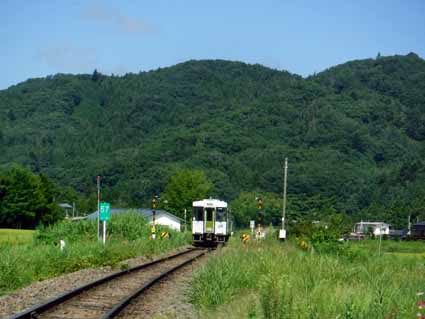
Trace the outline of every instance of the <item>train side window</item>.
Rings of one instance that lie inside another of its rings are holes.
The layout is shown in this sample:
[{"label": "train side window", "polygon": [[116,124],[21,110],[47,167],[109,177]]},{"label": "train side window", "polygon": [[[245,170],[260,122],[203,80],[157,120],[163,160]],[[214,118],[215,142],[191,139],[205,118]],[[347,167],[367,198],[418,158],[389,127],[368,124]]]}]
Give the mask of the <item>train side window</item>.
[{"label": "train side window", "polygon": [[226,221],[226,208],[218,207],[216,209],[216,219],[218,222],[222,222]]},{"label": "train side window", "polygon": [[203,207],[193,207],[193,215],[195,218],[195,220],[199,221],[203,221],[204,219],[204,211]]}]

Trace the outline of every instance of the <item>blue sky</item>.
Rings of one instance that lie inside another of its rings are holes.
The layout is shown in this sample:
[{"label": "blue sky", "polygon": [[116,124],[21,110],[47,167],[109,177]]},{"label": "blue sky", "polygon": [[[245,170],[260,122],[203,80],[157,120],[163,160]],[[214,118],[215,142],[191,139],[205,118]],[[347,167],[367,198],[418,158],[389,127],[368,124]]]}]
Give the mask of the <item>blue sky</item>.
[{"label": "blue sky", "polygon": [[287,0],[275,1],[234,0],[196,1],[143,1],[102,1],[78,0],[74,1],[20,0],[0,0],[0,89],[33,78],[58,73],[92,73],[95,68],[106,74],[122,74],[168,66],[191,59],[218,59],[237,60],[249,63],[258,63],[277,69],[283,69],[305,76],[349,60],[375,57],[379,51],[383,55],[406,54],[412,51],[425,58],[425,0],[387,0],[291,1]]}]

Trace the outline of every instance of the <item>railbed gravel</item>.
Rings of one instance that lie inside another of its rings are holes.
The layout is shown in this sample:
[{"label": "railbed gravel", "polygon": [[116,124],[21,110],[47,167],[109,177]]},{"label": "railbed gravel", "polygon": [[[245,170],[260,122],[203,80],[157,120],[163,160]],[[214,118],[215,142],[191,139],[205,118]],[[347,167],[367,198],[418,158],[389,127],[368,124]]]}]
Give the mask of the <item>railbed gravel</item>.
[{"label": "railbed gravel", "polygon": [[[7,318],[13,315],[28,309],[38,304],[45,302],[50,299],[66,292],[120,270],[118,265],[118,269],[107,266],[108,267],[93,268],[85,269],[71,273],[66,274],[38,282],[33,283],[26,287],[18,290],[11,294],[0,297],[0,318]],[[152,260],[142,256],[120,262],[120,264],[127,264],[130,268]],[[153,259],[164,257],[189,248],[191,246],[185,246],[157,256]]]},{"label": "railbed gravel", "polygon": [[198,312],[189,301],[190,296],[191,282],[194,269],[195,269],[208,260],[208,254],[201,257],[170,275],[160,282],[156,284],[129,304],[117,318],[137,319],[141,318],[152,319],[196,319],[201,318]]}]

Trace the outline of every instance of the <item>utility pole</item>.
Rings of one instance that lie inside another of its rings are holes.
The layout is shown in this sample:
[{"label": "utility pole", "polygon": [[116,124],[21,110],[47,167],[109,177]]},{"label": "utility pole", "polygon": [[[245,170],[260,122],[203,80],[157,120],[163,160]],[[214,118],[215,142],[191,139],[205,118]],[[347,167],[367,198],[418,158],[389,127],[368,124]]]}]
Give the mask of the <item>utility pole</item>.
[{"label": "utility pole", "polygon": [[100,239],[100,177],[98,174],[97,179],[97,190],[98,206],[97,223],[97,234],[98,242]]},{"label": "utility pole", "polygon": [[279,239],[286,239],[285,221],[286,211],[286,205],[287,185],[287,174],[288,164],[288,160],[289,159],[285,158],[284,172],[284,176],[283,195],[282,216],[282,228],[279,233]]}]

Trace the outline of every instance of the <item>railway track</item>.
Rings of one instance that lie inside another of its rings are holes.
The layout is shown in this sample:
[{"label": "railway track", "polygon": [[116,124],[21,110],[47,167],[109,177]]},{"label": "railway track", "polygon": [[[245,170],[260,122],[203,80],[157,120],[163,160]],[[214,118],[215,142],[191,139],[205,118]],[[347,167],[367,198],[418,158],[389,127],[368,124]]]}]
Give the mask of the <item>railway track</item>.
[{"label": "railway track", "polygon": [[206,253],[206,251],[198,248],[191,248],[185,251],[122,271],[110,275],[63,294],[48,301],[46,303],[35,306],[28,310],[11,317],[11,319],[42,318],[56,319],[75,318],[113,318],[119,315],[131,301],[143,294],[146,290],[172,273],[195,260]]}]

